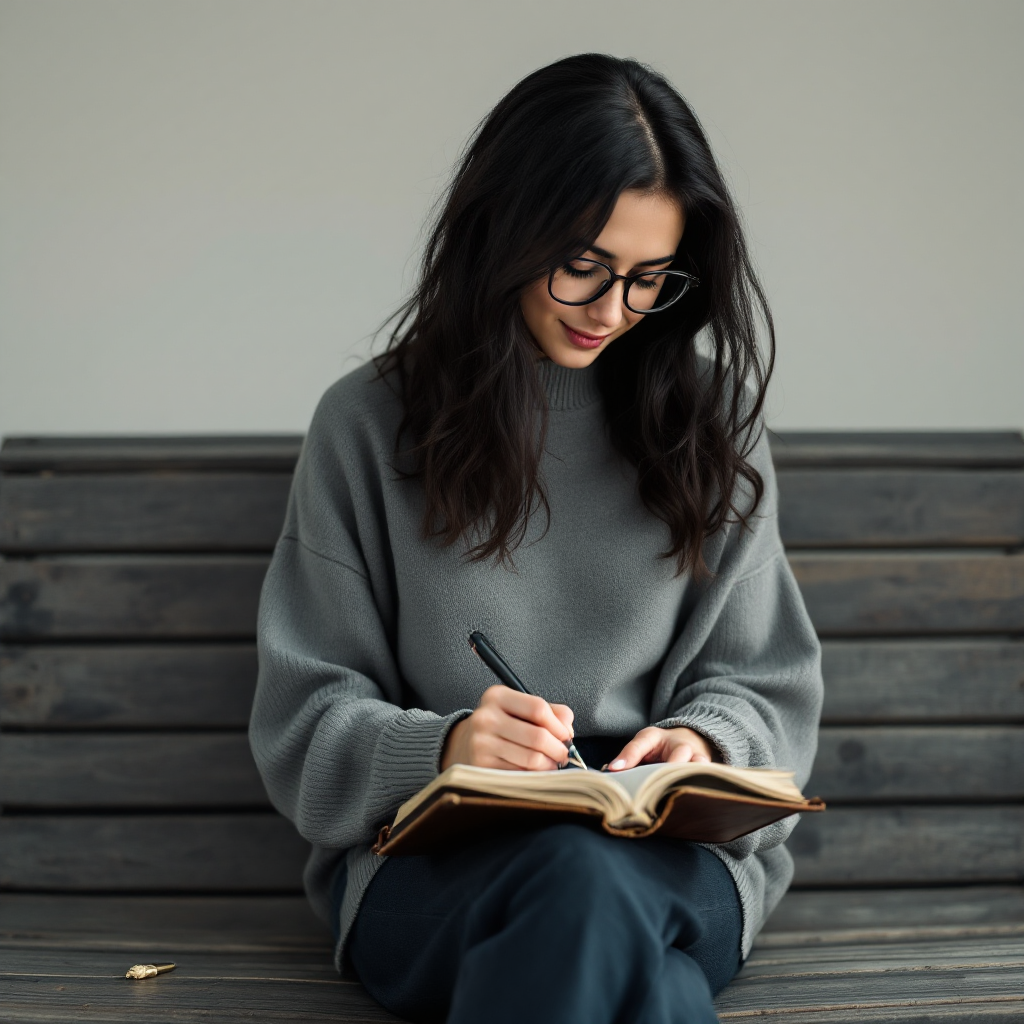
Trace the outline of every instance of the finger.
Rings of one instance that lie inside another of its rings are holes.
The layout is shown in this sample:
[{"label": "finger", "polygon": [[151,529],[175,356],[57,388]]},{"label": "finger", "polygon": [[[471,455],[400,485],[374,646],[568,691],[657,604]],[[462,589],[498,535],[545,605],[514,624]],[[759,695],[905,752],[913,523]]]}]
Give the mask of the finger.
[{"label": "finger", "polygon": [[549,771],[559,769],[559,764],[541,752],[517,744],[498,736],[489,736],[487,740],[487,746],[490,757],[498,759],[512,766],[515,770],[538,771]]},{"label": "finger", "polygon": [[566,746],[553,736],[547,729],[505,714],[500,714],[495,720],[493,728],[494,734],[515,744],[544,754],[559,764],[567,763],[568,753]]},{"label": "finger", "polygon": [[[504,686],[490,687],[485,693],[491,703],[497,704],[507,714],[545,728],[558,740],[563,743],[572,738],[572,731],[557,718],[550,705],[540,697],[520,692]],[[492,693],[497,690],[504,691]]]},{"label": "finger", "polygon": [[609,765],[609,771],[619,771],[634,767],[660,747],[663,737],[659,735],[659,730],[645,730],[640,731],[623,749],[618,756]]},{"label": "finger", "polygon": [[573,726],[574,718],[574,713],[567,705],[551,703],[549,706],[556,717],[570,730],[571,736],[574,736],[574,730]]},{"label": "finger", "polygon": [[673,746],[666,760],[667,763],[683,763],[697,760],[696,752],[690,743],[684,742]]}]

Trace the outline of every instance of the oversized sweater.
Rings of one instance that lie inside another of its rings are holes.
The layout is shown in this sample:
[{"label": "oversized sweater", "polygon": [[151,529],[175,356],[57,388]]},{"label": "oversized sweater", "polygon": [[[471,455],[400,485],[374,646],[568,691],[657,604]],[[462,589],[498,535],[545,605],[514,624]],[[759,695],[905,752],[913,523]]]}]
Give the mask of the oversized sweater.
[{"label": "oversized sweater", "polygon": [[[573,708],[576,737],[631,735],[647,725],[690,727],[711,740],[729,765],[792,768],[801,786],[810,774],[821,702],[820,648],[779,539],[775,477],[764,435],[749,458],[766,482],[765,496],[748,528],[730,523],[707,540],[703,555],[712,574],[701,580],[677,572],[676,559],[660,557],[669,545],[669,527],[645,508],[638,494],[636,470],[610,443],[594,367],[571,371],[546,360],[537,363],[550,411],[541,471],[551,515],[535,514],[510,568],[466,558],[469,542],[446,547],[421,533],[425,497],[419,480],[399,477],[392,467],[402,407],[394,388],[368,363],[332,385],[318,405],[296,468],[285,523],[263,587],[258,622],[259,675],[249,732],[252,750],[272,802],[313,846],[303,881],[314,910],[329,920],[331,875],[344,856],[348,874],[340,911],[337,965],[363,894],[382,861],[369,847],[402,803],[438,774],[441,750],[450,727],[473,710],[493,678],[466,643],[473,629],[484,632],[538,695]],[[709,846],[735,879],[743,912],[742,955],[791,881],[792,861],[783,844],[797,821],[791,817],[728,844]]]}]

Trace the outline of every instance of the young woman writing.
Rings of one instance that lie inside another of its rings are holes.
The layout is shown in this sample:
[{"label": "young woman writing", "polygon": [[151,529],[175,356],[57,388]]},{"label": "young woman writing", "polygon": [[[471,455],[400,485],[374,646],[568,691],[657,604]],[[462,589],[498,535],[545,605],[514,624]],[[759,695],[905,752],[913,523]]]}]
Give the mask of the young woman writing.
[{"label": "young woman writing", "polygon": [[[250,731],[253,750],[273,802],[314,846],[305,879],[311,901],[336,930],[339,968],[344,956],[377,1000],[408,1019],[460,1022],[695,1022],[715,1020],[711,997],[733,977],[760,926],[789,884],[791,818],[723,846],[614,838],[572,824],[493,836],[431,856],[381,859],[369,847],[398,806],[453,762],[525,771],[564,765],[570,737],[587,762],[619,770],[644,762],[702,760],[793,769],[802,786],[813,759],[821,697],[820,650],[778,539],[774,477],[760,414],[774,350],[770,313],[748,259],[735,209],[698,121],[668,81],[633,61],[582,54],[528,75],[485,118],[454,177],[425,250],[420,286],[398,318],[388,353],[330,387],[316,412],[296,471],[286,522],[264,586],[259,621],[260,672]],[[538,697],[499,686],[466,644],[475,629],[488,635]],[[758,318],[767,333],[768,360],[759,357]]]}]

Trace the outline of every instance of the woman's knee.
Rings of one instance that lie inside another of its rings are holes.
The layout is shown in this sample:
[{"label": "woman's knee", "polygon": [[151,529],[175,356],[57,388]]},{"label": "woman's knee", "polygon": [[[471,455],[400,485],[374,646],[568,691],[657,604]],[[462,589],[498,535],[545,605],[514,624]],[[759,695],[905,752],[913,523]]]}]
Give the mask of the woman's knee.
[{"label": "woman's knee", "polygon": [[640,913],[640,902],[636,878],[630,870],[621,845],[629,840],[617,839],[580,825],[564,824],[547,828],[535,834],[522,850],[517,861],[526,876],[522,881],[542,898],[568,912],[575,906],[588,910],[589,915],[605,913],[621,916],[629,911]]}]

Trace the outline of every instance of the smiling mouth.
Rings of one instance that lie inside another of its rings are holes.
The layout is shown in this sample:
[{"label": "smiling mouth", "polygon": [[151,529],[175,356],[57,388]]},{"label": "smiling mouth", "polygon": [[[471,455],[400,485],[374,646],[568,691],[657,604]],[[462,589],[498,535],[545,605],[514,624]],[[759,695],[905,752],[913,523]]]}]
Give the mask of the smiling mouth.
[{"label": "smiling mouth", "polygon": [[578,331],[570,327],[560,320],[569,340],[576,347],[587,349],[594,349],[600,346],[607,339],[608,335],[598,336],[589,335]]}]

